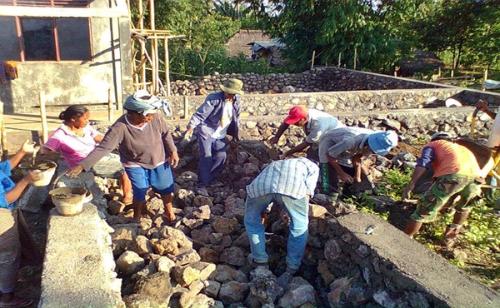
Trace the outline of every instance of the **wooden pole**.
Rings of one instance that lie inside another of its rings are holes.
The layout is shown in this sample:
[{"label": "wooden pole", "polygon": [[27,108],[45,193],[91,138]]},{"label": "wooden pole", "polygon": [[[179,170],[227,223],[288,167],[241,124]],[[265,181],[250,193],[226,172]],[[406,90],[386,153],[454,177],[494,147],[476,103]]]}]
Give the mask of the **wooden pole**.
[{"label": "wooden pole", "polygon": [[486,91],[486,81],[488,78],[488,69],[487,67],[484,71],[484,77],[482,89],[484,91]]},{"label": "wooden pole", "polygon": [[184,115],[184,119],[188,119],[189,115],[189,103],[188,98],[187,96],[183,96],[183,103]]},{"label": "wooden pole", "polygon": [[357,62],[357,47],[355,47],[354,50],[354,58],[353,69],[356,70]]},{"label": "wooden pole", "polygon": [[167,95],[170,96],[171,94],[170,80],[169,71],[169,53],[168,42],[168,38],[165,38],[164,47],[164,51],[165,57],[164,55],[165,69],[165,81],[167,89]]},{"label": "wooden pole", "polygon": [[[138,0],[139,12],[139,29],[142,30],[144,29],[144,19],[143,2],[142,0]],[[146,68],[144,64],[141,69],[141,78],[142,88],[145,89],[147,80],[146,79]],[[144,40],[140,40],[140,54],[141,62],[142,62],[145,56],[145,44]]]},{"label": "wooden pole", "polygon": [[111,97],[111,88],[109,88],[108,91],[108,102],[107,100],[108,106],[108,122],[112,122],[114,118],[114,112],[113,103]]},{"label": "wooden pole", "polygon": [[438,78],[441,78],[441,74],[442,74],[440,65],[438,68]]},{"label": "wooden pole", "polygon": [[42,138],[42,142],[45,143],[48,141],[48,126],[46,110],[46,104],[44,94],[42,91],[39,91],[40,114],[41,118]]},{"label": "wooden pole", "polygon": [[315,50],[313,50],[311,61],[311,65],[310,69],[312,70],[314,67],[315,54]]},{"label": "wooden pole", "polygon": [[340,67],[341,65],[341,58],[342,52],[339,52],[338,61],[338,65],[336,66]]}]

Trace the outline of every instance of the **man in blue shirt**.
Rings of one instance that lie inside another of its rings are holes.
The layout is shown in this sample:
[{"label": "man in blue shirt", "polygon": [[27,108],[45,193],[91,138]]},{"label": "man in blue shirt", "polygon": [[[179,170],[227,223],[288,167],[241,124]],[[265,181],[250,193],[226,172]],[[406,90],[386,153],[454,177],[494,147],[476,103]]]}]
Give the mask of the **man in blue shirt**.
[{"label": "man in blue shirt", "polygon": [[32,304],[31,300],[19,298],[14,295],[14,291],[17,280],[17,274],[20,264],[21,249],[18,230],[18,221],[15,201],[19,198],[27,186],[34,181],[39,180],[39,174],[34,171],[31,172],[17,183],[14,183],[10,177],[12,169],[16,167],[22,159],[27,153],[31,153],[35,150],[34,145],[27,140],[21,148],[10,160],[6,161],[0,162],[0,290],[1,294],[0,299],[0,307],[25,307]]},{"label": "man in blue shirt", "polygon": [[319,168],[315,163],[305,158],[290,159],[275,161],[269,164],[246,188],[247,194],[245,206],[244,224],[250,241],[251,253],[250,257],[253,263],[266,265],[268,261],[268,256],[266,252],[264,226],[261,221],[261,216],[271,202],[283,206],[290,218],[289,232],[287,248],[287,270],[278,280],[282,285],[286,285],[300,266],[303,257],[308,235],[308,224],[309,198],[313,196],[319,174]]},{"label": "man in blue shirt", "polygon": [[194,131],[198,140],[200,156],[199,165],[199,184],[198,193],[207,195],[206,188],[217,176],[222,170],[227,156],[228,142],[225,136],[230,135],[234,144],[239,140],[239,133],[240,97],[243,93],[243,82],[237,79],[228,79],[221,87],[222,91],[213,93],[207,96],[204,102],[197,110],[189,122],[184,138],[187,140],[191,139]]}]

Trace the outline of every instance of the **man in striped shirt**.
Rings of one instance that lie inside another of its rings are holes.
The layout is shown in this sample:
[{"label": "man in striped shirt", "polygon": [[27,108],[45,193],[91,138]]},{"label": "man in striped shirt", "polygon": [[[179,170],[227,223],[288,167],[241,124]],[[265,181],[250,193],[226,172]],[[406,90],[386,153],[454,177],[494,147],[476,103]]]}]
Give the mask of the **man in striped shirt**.
[{"label": "man in striped shirt", "polygon": [[271,202],[284,207],[291,220],[287,248],[287,270],[279,280],[287,284],[300,265],[303,257],[308,235],[308,220],[309,198],[313,196],[319,174],[319,167],[305,157],[285,160],[275,161],[269,164],[246,188],[247,194],[244,222],[251,246],[251,258],[254,263],[267,265],[268,259],[265,246],[265,229],[261,221],[261,215]]}]

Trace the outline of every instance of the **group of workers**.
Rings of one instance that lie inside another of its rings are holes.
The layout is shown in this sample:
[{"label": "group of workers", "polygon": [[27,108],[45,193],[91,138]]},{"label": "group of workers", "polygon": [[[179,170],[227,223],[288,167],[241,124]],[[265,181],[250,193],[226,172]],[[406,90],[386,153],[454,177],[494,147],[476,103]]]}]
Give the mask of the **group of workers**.
[{"label": "group of workers", "polygon": [[[307,241],[309,199],[313,197],[319,179],[321,192],[336,197],[342,194],[342,187],[369,180],[370,168],[363,162],[371,155],[387,155],[398,143],[398,135],[393,131],[375,131],[367,128],[349,127],[328,113],[302,106],[293,106],[270,143],[278,144],[280,138],[291,124],[303,128],[306,136],[304,141],[283,155],[283,159],[272,162],[246,187],[244,224],[249,238],[251,251],[248,261],[257,266],[267,266],[268,257],[265,247],[265,227],[261,218],[271,203],[281,206],[290,219],[285,273],[279,277],[279,284],[286,285],[300,266]],[[164,107],[165,102],[141,89],[128,97],[123,106],[126,112],[102,135],[89,125],[89,110],[82,106],[72,105],[59,115],[63,123],[43,146],[43,151],[54,151],[60,153],[68,168],[67,174],[74,178],[84,171],[93,171],[99,175],[99,164],[115,161],[124,168],[118,171],[123,195],[123,202],[133,206],[135,219],[139,221],[145,211],[146,197],[150,190],[160,195],[163,202],[166,222],[174,222],[176,218],[173,210],[174,180],[172,169],[178,166],[179,156],[170,131],[164,119],[157,111]],[[446,230],[445,238],[451,242],[455,240],[477,197],[482,193],[477,179],[485,177],[495,163],[479,161],[468,145],[454,140],[446,133],[437,133],[423,149],[411,181],[402,194],[406,199],[426,170],[432,169],[434,182],[430,189],[426,192],[404,231],[411,236],[417,233],[423,223],[433,221],[449,201],[460,195],[453,223]],[[243,92],[243,83],[237,79],[229,79],[223,83],[220,91],[208,95],[203,103],[191,117],[184,136],[189,141],[195,135],[198,142],[199,156],[197,194],[208,195],[207,188],[217,179],[224,167],[229,148],[238,147],[241,96]],[[36,179],[36,174],[31,173],[16,184],[9,178],[11,170],[17,165],[24,155],[35,150],[34,145],[27,141],[14,157],[0,164],[0,292],[0,306],[25,306],[31,303],[13,295],[16,279],[20,250],[16,222],[15,202],[29,183]],[[476,107],[497,119],[489,146],[493,150],[498,149],[500,122],[498,116],[489,111],[487,104],[480,102]],[[308,158],[285,158],[309,148]],[[118,150],[118,155],[111,153]]]}]

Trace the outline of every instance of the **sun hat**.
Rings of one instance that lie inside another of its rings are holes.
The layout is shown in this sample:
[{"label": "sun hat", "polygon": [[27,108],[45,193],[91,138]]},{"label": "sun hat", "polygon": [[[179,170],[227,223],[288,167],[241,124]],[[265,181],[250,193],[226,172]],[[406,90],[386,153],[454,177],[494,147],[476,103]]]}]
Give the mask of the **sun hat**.
[{"label": "sun hat", "polygon": [[234,79],[229,79],[223,82],[223,83],[220,87],[223,92],[230,94],[236,94],[243,95],[243,83],[241,80],[232,78]]},{"label": "sun hat", "polygon": [[368,136],[368,144],[370,148],[375,154],[383,156],[387,155],[391,149],[398,145],[398,138],[397,134],[393,131],[381,131],[373,133]]},{"label": "sun hat", "polygon": [[295,124],[301,120],[303,119],[307,119],[308,115],[308,111],[306,107],[301,105],[299,105],[292,107],[289,111],[288,116],[285,118],[284,122],[289,125],[291,125]]}]

